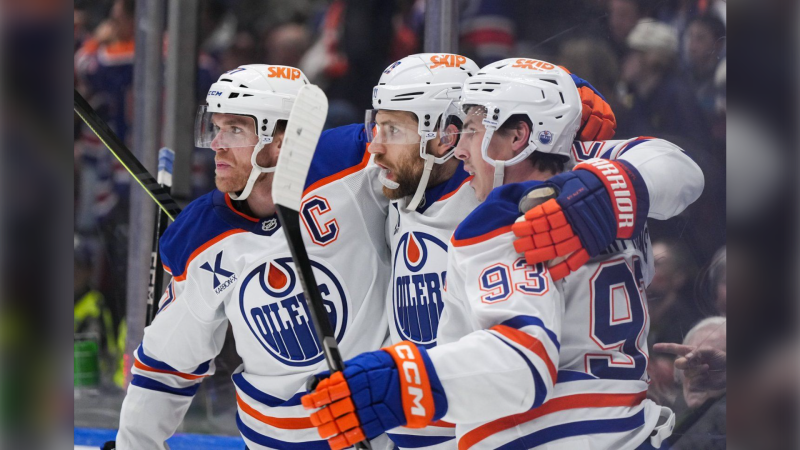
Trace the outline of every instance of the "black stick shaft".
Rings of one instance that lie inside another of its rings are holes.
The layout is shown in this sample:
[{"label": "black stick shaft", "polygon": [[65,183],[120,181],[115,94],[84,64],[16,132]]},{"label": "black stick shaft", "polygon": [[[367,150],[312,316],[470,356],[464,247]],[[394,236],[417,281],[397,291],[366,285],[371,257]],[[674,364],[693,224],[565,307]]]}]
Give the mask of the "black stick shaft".
[{"label": "black stick shaft", "polygon": [[315,330],[322,346],[330,372],[336,372],[344,369],[344,364],[336,342],[334,329],[329,320],[313,271],[302,237],[298,212],[281,205],[277,205],[277,212],[285,233],[289,242],[289,246],[293,257],[312,317]]},{"label": "black stick shaft", "polygon": [[165,213],[172,221],[181,212],[180,208],[171,196],[168,190],[161,186],[156,180],[134,155],[99,116],[77,90],[74,90],[74,110],[103,143]]},{"label": "black stick shaft", "polygon": [[159,248],[159,242],[165,231],[168,223],[168,217],[164,211],[158,210],[156,216],[154,223],[154,228],[151,255],[150,278],[148,289],[148,293],[146,315],[146,326],[150,325],[154,319],[157,312],[158,297],[163,287],[163,271]]}]

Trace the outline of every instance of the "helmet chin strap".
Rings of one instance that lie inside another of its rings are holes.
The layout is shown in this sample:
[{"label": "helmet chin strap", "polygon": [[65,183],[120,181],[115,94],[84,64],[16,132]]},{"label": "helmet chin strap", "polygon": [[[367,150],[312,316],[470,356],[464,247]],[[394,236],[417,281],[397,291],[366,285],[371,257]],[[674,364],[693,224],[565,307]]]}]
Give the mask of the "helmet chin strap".
[{"label": "helmet chin strap", "polygon": [[425,163],[419,184],[414,195],[408,204],[407,209],[412,211],[417,209],[424,195],[432,170],[435,161],[435,155],[424,155]]},{"label": "helmet chin strap", "polygon": [[506,161],[494,160],[494,166],[493,189],[503,185],[504,177],[504,172],[506,164]]},{"label": "helmet chin strap", "polygon": [[[265,173],[270,173],[275,171],[277,167],[269,167],[267,168],[259,166],[256,162],[257,155],[262,148],[267,144],[266,140],[263,140],[255,146],[251,156],[251,160],[252,168],[245,187],[240,194],[229,193],[230,198],[234,200],[241,201],[246,200],[250,194],[260,174]],[[271,142],[271,138],[267,140]]]}]

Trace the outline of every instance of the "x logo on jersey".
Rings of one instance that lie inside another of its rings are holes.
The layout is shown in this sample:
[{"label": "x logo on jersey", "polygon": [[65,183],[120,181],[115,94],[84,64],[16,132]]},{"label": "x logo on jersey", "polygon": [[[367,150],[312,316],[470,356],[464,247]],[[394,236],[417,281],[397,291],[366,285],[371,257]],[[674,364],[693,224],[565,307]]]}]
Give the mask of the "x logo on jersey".
[{"label": "x logo on jersey", "polygon": [[216,276],[220,275],[226,278],[228,278],[234,275],[233,273],[221,268],[221,263],[223,251],[220,251],[216,256],[214,268],[212,269],[211,265],[207,262],[200,266],[200,268],[210,272],[214,275],[213,284],[213,288],[217,289],[216,288],[221,284]]}]

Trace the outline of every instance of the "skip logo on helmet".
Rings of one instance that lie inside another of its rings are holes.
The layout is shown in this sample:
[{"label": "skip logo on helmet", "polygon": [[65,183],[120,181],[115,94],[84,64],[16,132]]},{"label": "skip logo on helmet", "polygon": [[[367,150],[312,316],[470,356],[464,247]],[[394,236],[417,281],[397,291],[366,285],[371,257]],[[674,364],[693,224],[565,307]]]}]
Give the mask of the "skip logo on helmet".
[{"label": "skip logo on helmet", "polygon": [[291,80],[295,80],[300,78],[301,74],[300,70],[294,68],[281,66],[269,66],[268,69],[268,78],[282,78]]},{"label": "skip logo on helmet", "polygon": [[516,60],[512,67],[519,68],[523,68],[532,70],[543,71],[547,71],[552,70],[556,68],[556,66],[550,63],[542,61],[531,59],[527,59],[521,58]]},{"label": "skip logo on helmet", "polygon": [[431,56],[430,61],[434,64],[430,66],[431,69],[435,69],[441,67],[459,67],[464,64],[465,64],[467,60],[465,56],[450,54],[444,54],[442,55],[435,55]]}]

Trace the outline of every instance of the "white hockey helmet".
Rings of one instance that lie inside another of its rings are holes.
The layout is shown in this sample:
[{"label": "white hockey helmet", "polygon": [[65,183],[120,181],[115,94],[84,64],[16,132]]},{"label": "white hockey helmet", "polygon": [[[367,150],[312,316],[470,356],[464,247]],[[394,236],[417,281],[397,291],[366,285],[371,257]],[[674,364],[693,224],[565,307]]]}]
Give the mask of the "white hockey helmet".
[{"label": "white hockey helmet", "polygon": [[[297,95],[301,87],[309,83],[303,72],[294,67],[257,64],[241,66],[225,73],[210,87],[206,100],[207,104],[198,108],[195,124],[195,146],[209,149],[215,139],[218,147],[254,147],[251,158],[252,169],[244,190],[238,195],[231,193],[231,198],[242,201],[248,197],[260,173],[274,172],[275,167],[261,167],[256,162],[258,152],[266,145],[272,142],[277,120],[287,120]],[[215,113],[249,116],[254,122],[255,135],[244,136],[240,133],[228,132],[217,127],[212,120]]]},{"label": "white hockey helmet", "polygon": [[[418,122],[418,130],[409,130],[398,144],[419,144],[419,156],[425,160],[425,167],[416,191],[408,205],[408,209],[416,209],[422,199],[434,163],[441,165],[453,156],[454,148],[439,157],[426,153],[427,142],[437,136],[436,126],[447,105],[453,100],[460,99],[463,82],[478,72],[478,66],[470,59],[457,54],[423,53],[408,56],[392,64],[385,69],[378,83],[373,89],[372,101],[373,109],[366,112],[365,126],[369,142],[389,143],[375,123],[378,111],[383,110],[406,111],[414,114]],[[398,187],[386,179],[385,185],[390,188]]]},{"label": "white hockey helmet", "polygon": [[[486,128],[486,132],[482,141],[481,152],[483,159],[494,166],[494,188],[503,184],[504,167],[524,161],[534,151],[559,155],[569,158],[572,142],[580,126],[582,106],[576,85],[567,71],[551,63],[527,58],[510,58],[487,65],[465,82],[460,103],[453,102],[448,106],[440,127],[443,142],[454,144],[462,130],[454,134],[451,124],[465,121],[467,115],[477,114]],[[507,161],[496,161],[488,156],[488,147],[494,133],[510,117],[517,114],[527,115],[532,124],[528,145],[520,154]],[[480,105],[484,108],[473,108]]]}]

